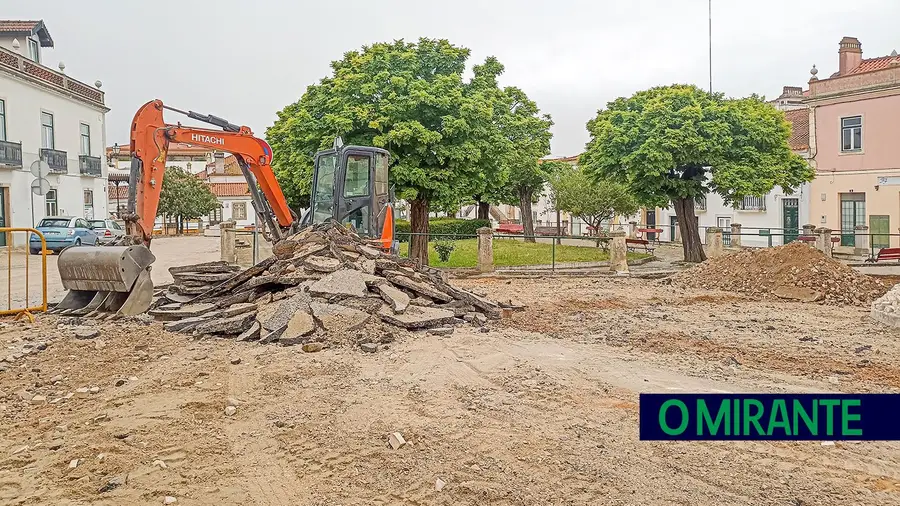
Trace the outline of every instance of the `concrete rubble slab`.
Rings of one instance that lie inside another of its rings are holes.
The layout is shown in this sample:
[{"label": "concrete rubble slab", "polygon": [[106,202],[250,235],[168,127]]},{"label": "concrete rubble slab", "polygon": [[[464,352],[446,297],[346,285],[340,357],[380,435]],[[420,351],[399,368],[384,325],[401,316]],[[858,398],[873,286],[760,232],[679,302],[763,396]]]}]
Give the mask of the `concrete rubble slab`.
[{"label": "concrete rubble slab", "polygon": [[329,332],[344,332],[357,329],[369,321],[370,315],[364,312],[351,308],[336,304],[323,303],[314,301],[309,305],[315,318],[324,329]]},{"label": "concrete rubble slab", "polygon": [[307,308],[300,308],[289,321],[280,339],[281,343],[288,339],[294,339],[306,336],[312,333],[316,330],[316,323],[312,316],[305,309]]},{"label": "concrete rubble slab", "polygon": [[339,296],[365,297],[368,292],[367,282],[376,282],[383,279],[381,278],[351,269],[343,269],[327,275],[310,286],[310,295],[328,298]]},{"label": "concrete rubble slab", "polygon": [[409,296],[399,289],[394,287],[387,283],[381,283],[375,287],[382,299],[389,304],[395,313],[403,313],[409,306]]},{"label": "concrete rubble slab", "polygon": [[233,334],[240,334],[251,327],[257,312],[248,312],[230,318],[214,319],[201,324],[195,329],[197,333],[210,334],[218,333]]},{"label": "concrete rubble slab", "polygon": [[186,318],[196,317],[212,311],[216,309],[216,305],[209,303],[199,303],[197,304],[182,305],[179,309],[171,310],[165,308],[168,306],[162,306],[149,312],[150,315],[162,320],[171,321]]},{"label": "concrete rubble slab", "polygon": [[424,282],[415,280],[409,277],[392,273],[386,273],[385,276],[391,283],[407,288],[415,292],[443,302],[451,302],[453,297],[429,284]]},{"label": "concrete rubble slab", "polygon": [[340,261],[329,257],[319,256],[309,256],[303,262],[303,266],[310,270],[322,272],[334,272],[340,267],[341,263]]},{"label": "concrete rubble slab", "polygon": [[260,322],[256,321],[252,323],[251,327],[239,335],[237,339],[239,341],[249,341],[259,339],[261,331],[261,327]]},{"label": "concrete rubble slab", "polygon": [[387,323],[409,329],[429,328],[450,323],[456,318],[452,311],[430,307],[409,306],[405,312],[401,314],[395,314],[389,306],[385,305],[379,314],[383,321]]}]

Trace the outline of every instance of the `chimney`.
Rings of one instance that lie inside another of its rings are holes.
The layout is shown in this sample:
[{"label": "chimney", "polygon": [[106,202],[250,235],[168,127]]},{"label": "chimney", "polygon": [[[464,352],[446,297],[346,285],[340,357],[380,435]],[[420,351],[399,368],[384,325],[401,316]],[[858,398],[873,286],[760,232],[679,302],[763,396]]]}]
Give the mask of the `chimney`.
[{"label": "chimney", "polygon": [[860,65],[862,58],[861,44],[857,38],[844,36],[839,44],[839,75],[845,75]]},{"label": "chimney", "polygon": [[792,97],[801,96],[803,91],[801,87],[791,86],[784,86],[782,96],[785,97]]}]

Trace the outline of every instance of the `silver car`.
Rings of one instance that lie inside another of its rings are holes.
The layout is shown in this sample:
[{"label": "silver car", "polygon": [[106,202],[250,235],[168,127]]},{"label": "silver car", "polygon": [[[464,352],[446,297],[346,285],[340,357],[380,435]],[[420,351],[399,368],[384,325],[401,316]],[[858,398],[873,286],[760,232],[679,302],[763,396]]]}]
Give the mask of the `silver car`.
[{"label": "silver car", "polygon": [[88,220],[89,225],[98,235],[98,242],[102,244],[107,244],[124,235],[125,231],[119,223],[114,220],[109,219],[105,220]]}]

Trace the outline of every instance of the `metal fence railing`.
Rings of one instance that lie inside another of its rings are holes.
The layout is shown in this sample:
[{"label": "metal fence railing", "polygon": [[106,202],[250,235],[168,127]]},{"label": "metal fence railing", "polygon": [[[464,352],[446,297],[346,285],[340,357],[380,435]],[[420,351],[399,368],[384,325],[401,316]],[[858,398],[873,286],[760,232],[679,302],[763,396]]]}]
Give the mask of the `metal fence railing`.
[{"label": "metal fence railing", "polygon": [[[609,261],[609,236],[525,236],[521,234],[503,234],[493,233],[492,237],[494,264],[496,269],[537,270],[579,269],[606,268]],[[410,237],[428,237],[429,264],[433,267],[456,268],[476,268],[478,255],[478,239],[476,234],[443,234],[398,232],[397,237],[400,242],[400,256],[409,257]],[[636,261],[651,257],[658,245],[652,242],[647,244],[629,244],[629,260]]]},{"label": "metal fence railing", "polygon": [[[17,319],[23,315],[34,322],[33,312],[47,312],[47,244],[44,235],[36,229],[4,227],[0,228],[0,232],[5,240],[2,249],[7,261],[6,270],[0,269],[0,282],[5,281],[7,293],[5,308],[0,307],[0,316],[15,315]],[[32,251],[39,257],[31,261]],[[16,238],[22,238],[21,244],[17,243]],[[33,281],[37,279],[39,283]]]}]

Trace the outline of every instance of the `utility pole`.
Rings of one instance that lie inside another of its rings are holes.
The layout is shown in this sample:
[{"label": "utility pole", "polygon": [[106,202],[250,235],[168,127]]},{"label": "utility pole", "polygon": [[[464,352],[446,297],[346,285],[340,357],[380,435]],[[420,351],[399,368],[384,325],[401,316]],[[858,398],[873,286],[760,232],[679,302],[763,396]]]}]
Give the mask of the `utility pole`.
[{"label": "utility pole", "polygon": [[711,6],[712,0],[708,0],[709,28],[709,92],[711,96],[713,94],[712,79],[712,27]]}]

